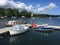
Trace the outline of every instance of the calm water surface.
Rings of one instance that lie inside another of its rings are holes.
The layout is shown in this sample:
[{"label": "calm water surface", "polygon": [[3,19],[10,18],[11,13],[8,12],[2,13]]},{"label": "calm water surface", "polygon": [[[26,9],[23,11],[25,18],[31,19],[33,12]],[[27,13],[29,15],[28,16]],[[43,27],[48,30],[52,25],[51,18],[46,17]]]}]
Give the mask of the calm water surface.
[{"label": "calm water surface", "polygon": [[[25,33],[21,35],[14,36],[2,38],[0,38],[0,45],[60,45],[60,31],[57,30],[56,32],[56,30],[52,32],[48,33],[42,32],[37,32],[33,30],[31,32],[31,28],[30,31],[28,31]],[[60,26],[60,18],[50,18],[52,19],[46,18],[35,18],[33,21],[38,24],[44,24],[48,23],[49,25],[53,25]],[[2,28],[6,26],[6,24],[5,26],[6,22],[9,22],[7,21],[11,19],[0,19],[0,28]],[[30,20],[31,19],[21,19],[27,21],[27,23],[31,23]],[[18,18],[18,20],[19,20],[19,19]]]}]

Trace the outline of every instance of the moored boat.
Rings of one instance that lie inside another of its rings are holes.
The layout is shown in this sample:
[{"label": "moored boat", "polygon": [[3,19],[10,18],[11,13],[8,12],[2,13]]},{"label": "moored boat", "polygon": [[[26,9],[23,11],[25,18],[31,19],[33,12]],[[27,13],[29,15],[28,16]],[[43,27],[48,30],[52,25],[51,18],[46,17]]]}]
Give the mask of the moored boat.
[{"label": "moored boat", "polygon": [[15,22],[16,25],[16,21],[14,20],[10,21],[7,21],[9,22],[5,25],[9,27],[14,25]]},{"label": "moored boat", "polygon": [[9,33],[10,31],[10,35],[14,35],[23,33],[27,31],[29,27],[22,25],[17,25],[13,26],[11,29],[10,27]]},{"label": "moored boat", "polygon": [[26,24],[26,21],[24,21],[18,20],[20,21],[16,20],[10,20],[12,21],[7,21],[9,22],[5,25],[8,27],[10,27],[14,25],[15,24]]},{"label": "moored boat", "polygon": [[17,24],[11,27],[8,27],[0,29],[0,31],[9,31],[10,35],[15,35],[20,34],[25,32],[30,28],[27,26],[22,24],[20,25],[21,24]]},{"label": "moored boat", "polygon": [[45,26],[40,26],[36,28],[34,28],[34,30],[39,31],[43,31],[46,32],[44,31],[49,32],[54,30],[55,29],[47,26],[49,25],[43,25]]},{"label": "moored boat", "polygon": [[42,27],[44,28],[36,28],[33,30],[38,31],[46,31],[47,32],[55,30],[52,28],[48,28]]},{"label": "moored boat", "polygon": [[47,32],[55,30],[47,25],[49,24],[45,24],[41,26],[36,25],[38,24],[33,23],[32,26],[34,29],[34,30],[39,31],[46,31]]}]

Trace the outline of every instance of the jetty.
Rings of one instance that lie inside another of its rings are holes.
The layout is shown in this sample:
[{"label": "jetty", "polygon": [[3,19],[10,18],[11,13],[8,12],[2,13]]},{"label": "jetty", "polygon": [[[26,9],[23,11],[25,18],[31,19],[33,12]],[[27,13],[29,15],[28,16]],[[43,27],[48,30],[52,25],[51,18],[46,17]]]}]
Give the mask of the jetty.
[{"label": "jetty", "polygon": [[[3,37],[9,35],[9,31],[11,30],[8,29],[12,27],[7,27],[5,28],[0,29],[0,37]],[[53,28],[56,30],[60,30],[60,26],[56,26],[48,25],[48,27]],[[31,26],[31,24],[23,24],[26,26]],[[43,25],[36,25],[39,26],[45,26]]]},{"label": "jetty", "polygon": [[9,36],[10,34],[8,30],[0,30],[0,38],[3,38]]},{"label": "jetty", "polygon": [[[49,25],[47,26],[56,30],[60,30],[60,26],[57,26]],[[38,27],[41,26],[45,26],[43,25],[37,25]]]},{"label": "jetty", "polygon": [[54,28],[56,30],[60,30],[60,26],[50,26],[49,24],[49,27]]}]

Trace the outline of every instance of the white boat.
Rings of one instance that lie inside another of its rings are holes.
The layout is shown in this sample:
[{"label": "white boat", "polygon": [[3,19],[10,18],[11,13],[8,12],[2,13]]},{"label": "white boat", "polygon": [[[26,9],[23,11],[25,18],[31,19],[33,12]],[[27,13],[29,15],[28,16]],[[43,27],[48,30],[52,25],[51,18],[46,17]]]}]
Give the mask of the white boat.
[{"label": "white boat", "polygon": [[5,25],[9,26],[13,26],[15,22],[16,25],[16,21],[14,20],[11,21],[7,21],[9,22]]},{"label": "white boat", "polygon": [[9,31],[10,35],[15,35],[23,33],[27,31],[29,27],[25,25],[21,24],[22,25],[18,24],[20,25],[17,24],[11,27],[8,27],[0,29],[1,32],[2,30],[5,31]]},{"label": "white boat", "polygon": [[20,21],[12,20],[10,21],[7,22],[9,23],[5,24],[9,27],[10,27],[17,23],[18,24],[26,24],[26,21]]},{"label": "white boat", "polygon": [[29,27],[22,25],[17,25],[13,26],[11,29],[10,27],[9,33],[10,31],[10,35],[14,35],[26,32],[27,31]]},{"label": "white boat", "polygon": [[14,35],[23,33],[27,31],[29,27],[22,24],[20,25],[14,25],[14,26],[10,28],[9,33],[10,31],[10,35]]}]

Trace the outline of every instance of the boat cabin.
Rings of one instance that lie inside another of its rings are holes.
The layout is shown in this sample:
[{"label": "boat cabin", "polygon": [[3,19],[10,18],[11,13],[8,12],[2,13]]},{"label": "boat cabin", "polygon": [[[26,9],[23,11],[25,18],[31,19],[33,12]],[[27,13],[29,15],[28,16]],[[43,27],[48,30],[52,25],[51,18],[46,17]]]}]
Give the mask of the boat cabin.
[{"label": "boat cabin", "polygon": [[7,26],[12,26],[17,23],[15,22],[17,21],[8,21]]}]

